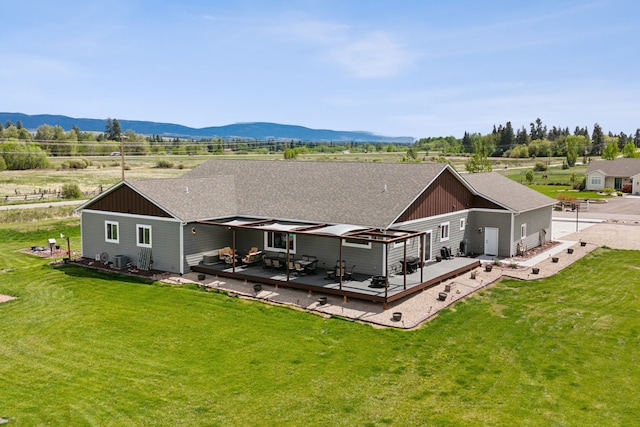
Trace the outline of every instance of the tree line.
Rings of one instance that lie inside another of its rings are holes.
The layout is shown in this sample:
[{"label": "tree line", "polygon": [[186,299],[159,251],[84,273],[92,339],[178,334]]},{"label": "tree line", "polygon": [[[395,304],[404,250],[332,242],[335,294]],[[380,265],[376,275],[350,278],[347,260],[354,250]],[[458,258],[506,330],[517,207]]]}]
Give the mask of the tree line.
[{"label": "tree line", "polygon": [[411,147],[389,143],[317,142],[291,140],[258,141],[240,138],[228,140],[220,138],[193,140],[138,134],[132,130],[123,131],[118,119],[107,118],[103,132],[85,132],[74,125],[68,132],[58,125],[40,125],[34,134],[24,128],[21,122],[0,124],[0,170],[42,168],[48,166],[48,157],[65,156],[102,156],[120,152],[122,146],[126,155],[171,154],[182,155],[193,154],[255,153],[259,154],[283,153],[284,157],[291,159],[306,153],[334,153],[343,151],[362,152],[407,152],[404,161],[419,161],[417,151],[436,151],[443,155],[469,155],[469,171],[490,170],[489,157],[529,158],[534,157],[566,157],[567,166],[575,165],[579,157],[601,156],[606,159],[613,159],[621,154],[626,157],[635,157],[640,146],[640,127],[633,135],[605,133],[597,122],[590,133],[586,127],[577,127],[572,131],[554,126],[550,130],[539,117],[527,128],[513,129],[511,122],[493,127],[492,132],[487,134],[465,132],[461,139],[453,136],[420,138]]}]

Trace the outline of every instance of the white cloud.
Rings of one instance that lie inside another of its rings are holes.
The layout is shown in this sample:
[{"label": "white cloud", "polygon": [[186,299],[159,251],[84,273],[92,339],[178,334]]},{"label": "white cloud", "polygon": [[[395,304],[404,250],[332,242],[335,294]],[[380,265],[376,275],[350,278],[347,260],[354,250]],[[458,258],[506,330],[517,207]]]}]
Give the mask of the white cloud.
[{"label": "white cloud", "polygon": [[375,79],[386,78],[398,75],[417,59],[417,54],[400,41],[398,36],[386,31],[379,31],[363,32],[353,27],[337,23],[301,18],[297,16],[285,24],[280,24],[277,31],[286,35],[288,39],[304,43],[309,47],[318,58],[341,69],[358,78]]},{"label": "white cloud", "polygon": [[381,32],[375,32],[350,40],[342,46],[335,46],[326,54],[328,58],[355,76],[363,78],[384,78],[397,75],[405,68],[411,65],[415,56],[401,44],[393,40],[388,34]]}]

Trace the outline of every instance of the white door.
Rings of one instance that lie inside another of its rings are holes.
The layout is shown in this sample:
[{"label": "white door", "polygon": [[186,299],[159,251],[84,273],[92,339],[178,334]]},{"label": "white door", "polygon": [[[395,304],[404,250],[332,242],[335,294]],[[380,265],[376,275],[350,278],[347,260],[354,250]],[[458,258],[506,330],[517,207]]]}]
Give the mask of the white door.
[{"label": "white door", "polygon": [[499,229],[491,227],[485,227],[484,232],[485,241],[484,244],[484,253],[487,255],[498,255],[498,235]]}]

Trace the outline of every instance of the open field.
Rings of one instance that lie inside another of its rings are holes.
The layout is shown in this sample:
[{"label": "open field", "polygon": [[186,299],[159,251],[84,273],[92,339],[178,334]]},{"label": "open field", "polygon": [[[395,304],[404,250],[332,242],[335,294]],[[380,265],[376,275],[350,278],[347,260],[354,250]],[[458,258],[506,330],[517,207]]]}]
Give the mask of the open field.
[{"label": "open field", "polygon": [[640,403],[633,397],[640,386],[639,252],[598,249],[556,276],[535,282],[504,281],[440,313],[437,318],[415,331],[383,330],[337,318],[323,318],[307,313],[199,290],[190,285],[172,286],[90,271],[74,265],[48,266],[47,260],[17,252],[63,233],[71,237],[72,249],[79,246],[78,219],[0,225],[0,294],[15,295],[18,299],[0,304],[0,416],[9,418],[10,425],[399,425],[578,425],[583,426],[634,425],[640,412]]},{"label": "open field", "polygon": [[[105,189],[121,180],[121,169],[119,157],[99,156],[85,158],[92,163],[87,169],[63,169],[59,166],[68,158],[50,158],[51,169],[19,171],[0,171],[0,203],[8,196],[24,195],[47,190],[51,193],[59,190],[64,184],[73,183],[77,184],[83,192],[89,192],[93,194],[101,188]],[[283,158],[282,153],[277,154],[243,155],[150,156],[135,156],[127,157],[125,175],[127,180],[157,178],[167,178],[178,177],[188,170],[207,160],[221,158],[278,160]],[[320,153],[299,155],[298,161],[342,161],[365,162],[399,162],[406,153],[402,152],[380,153]],[[511,178],[520,181],[527,169],[508,169],[513,168],[533,167],[535,162],[530,159],[501,159],[492,159],[495,171],[502,171],[506,165],[509,174],[515,174]],[[463,172],[468,157],[446,157],[456,170]],[[436,153],[419,152],[419,158],[425,161],[434,161],[440,156]],[[173,168],[156,168],[157,163],[161,159],[173,164]],[[23,202],[16,199],[16,203]]]}]

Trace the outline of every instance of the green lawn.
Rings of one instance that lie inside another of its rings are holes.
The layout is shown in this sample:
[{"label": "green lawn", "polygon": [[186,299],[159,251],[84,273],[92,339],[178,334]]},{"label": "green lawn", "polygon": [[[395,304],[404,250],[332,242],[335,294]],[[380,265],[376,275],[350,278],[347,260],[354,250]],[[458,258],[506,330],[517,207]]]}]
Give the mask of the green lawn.
[{"label": "green lawn", "polygon": [[72,247],[78,247],[78,219],[0,225],[0,293],[15,295],[19,299],[0,305],[0,417],[8,417],[11,425],[185,425],[246,426],[297,425],[392,426],[427,425],[450,426],[577,425],[582,426],[637,425],[640,403],[635,397],[640,386],[640,260],[638,252],[600,249],[553,278],[533,282],[505,281],[454,306],[416,331],[383,330],[335,318],[324,319],[316,315],[202,291],[189,286],[172,286],[103,274],[69,265],[53,268],[46,261],[17,251],[63,233],[72,237]]}]

